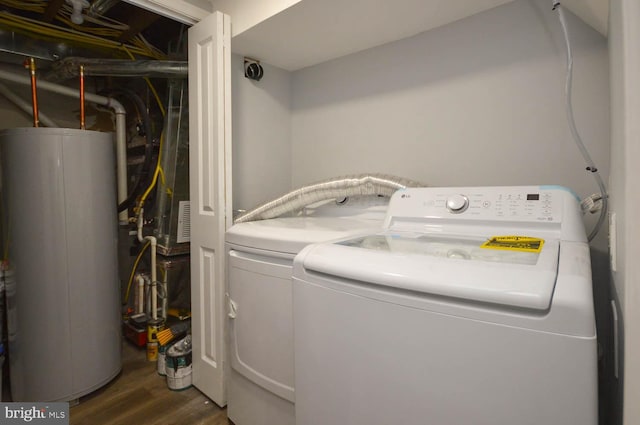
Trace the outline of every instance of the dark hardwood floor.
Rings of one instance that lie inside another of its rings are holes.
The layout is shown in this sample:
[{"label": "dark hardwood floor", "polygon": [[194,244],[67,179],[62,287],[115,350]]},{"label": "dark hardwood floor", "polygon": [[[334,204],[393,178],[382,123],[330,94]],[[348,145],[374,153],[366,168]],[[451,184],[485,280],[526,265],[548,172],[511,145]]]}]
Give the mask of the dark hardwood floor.
[{"label": "dark hardwood floor", "polygon": [[70,425],[100,425],[104,424],[115,425],[196,425],[200,424],[215,425],[228,425],[226,409],[222,409],[193,387],[180,391],[172,391],[168,389],[165,377],[158,375],[155,362],[147,362],[145,351],[124,340],[123,345],[123,365],[121,374],[105,387],[81,399],[79,404],[70,408]]}]

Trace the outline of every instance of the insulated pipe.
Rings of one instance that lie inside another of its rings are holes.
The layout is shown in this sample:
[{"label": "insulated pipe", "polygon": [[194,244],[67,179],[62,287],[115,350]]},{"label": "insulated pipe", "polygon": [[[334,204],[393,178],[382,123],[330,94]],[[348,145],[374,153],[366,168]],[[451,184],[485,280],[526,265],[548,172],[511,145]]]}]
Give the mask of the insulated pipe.
[{"label": "insulated pipe", "polygon": [[386,175],[362,175],[345,176],[317,183],[297,189],[275,200],[262,205],[236,218],[235,223],[240,223],[277,217],[283,214],[297,211],[308,205],[325,200],[339,198],[345,198],[350,196],[379,195],[390,197],[396,190],[408,187],[420,187],[425,185],[418,182],[407,179]]},{"label": "insulated pipe", "polygon": [[[116,116],[116,150],[117,172],[117,186],[118,204],[127,199],[127,175],[126,144],[126,112],[122,104],[116,100],[112,98],[101,96],[91,93],[85,93],[85,100],[89,102],[105,106],[112,109]],[[79,94],[77,90],[67,87],[45,81],[40,81],[39,86],[42,89],[63,95],[78,98]],[[26,77],[2,70],[0,70],[0,80],[5,80],[25,85],[30,85],[30,79]],[[121,224],[128,224],[128,213],[126,210],[119,213],[119,220]]]},{"label": "insulated pipe", "polygon": [[187,78],[188,74],[188,61],[146,60],[137,60],[103,59],[72,57],[53,62],[52,69],[47,75],[45,79],[53,81],[64,80],[78,76],[78,70],[81,63],[85,68],[85,75],[90,76],[138,77],[181,78]]},{"label": "insulated pipe", "polygon": [[157,320],[157,282],[156,259],[157,239],[152,236],[144,236],[143,238],[142,232],[143,220],[144,222],[143,208],[140,208],[137,220],[137,237],[140,242],[149,241],[150,243],[151,267],[151,307],[152,309],[151,314],[153,320]]},{"label": "insulated pipe", "polygon": [[[27,102],[13,92],[4,84],[0,83],[0,93],[10,101],[26,113],[32,115],[33,112],[32,105]],[[48,127],[52,127],[55,128],[60,126],[43,113],[39,112],[38,118],[41,123]]]}]

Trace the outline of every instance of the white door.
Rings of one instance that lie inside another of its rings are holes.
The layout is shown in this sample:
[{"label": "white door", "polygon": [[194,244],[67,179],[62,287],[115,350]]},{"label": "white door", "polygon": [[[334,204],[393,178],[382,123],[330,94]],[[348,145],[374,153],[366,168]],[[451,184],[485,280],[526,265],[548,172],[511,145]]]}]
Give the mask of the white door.
[{"label": "white door", "polygon": [[226,405],[224,374],[225,275],[224,262],[224,232],[232,224],[231,173],[230,23],[229,16],[216,11],[189,29],[189,113],[191,232],[191,277],[193,360],[193,384],[219,406]]}]

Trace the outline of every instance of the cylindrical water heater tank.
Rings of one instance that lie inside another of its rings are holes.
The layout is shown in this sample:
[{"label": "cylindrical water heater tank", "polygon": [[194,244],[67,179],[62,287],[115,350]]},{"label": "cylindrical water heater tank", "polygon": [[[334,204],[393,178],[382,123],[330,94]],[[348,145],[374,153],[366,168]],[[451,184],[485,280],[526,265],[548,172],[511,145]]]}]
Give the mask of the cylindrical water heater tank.
[{"label": "cylindrical water heater tank", "polygon": [[17,128],[0,131],[0,154],[2,173],[3,209],[6,213],[5,232],[9,239],[8,252],[11,280],[7,281],[8,329],[11,386],[13,401],[66,401],[76,399],[104,385],[121,371],[121,339],[119,290],[117,266],[117,223],[113,134],[81,130],[53,128]]}]

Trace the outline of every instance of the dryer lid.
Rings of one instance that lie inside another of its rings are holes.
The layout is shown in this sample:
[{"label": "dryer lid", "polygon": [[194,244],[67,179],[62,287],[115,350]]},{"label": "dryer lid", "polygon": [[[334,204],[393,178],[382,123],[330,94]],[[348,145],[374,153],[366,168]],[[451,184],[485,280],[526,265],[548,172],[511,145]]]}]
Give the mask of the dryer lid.
[{"label": "dryer lid", "polygon": [[508,236],[502,239],[491,240],[465,236],[403,232],[390,232],[365,236],[329,244],[319,244],[307,253],[303,261],[305,269],[362,282],[412,291],[489,303],[540,310],[547,310],[550,305],[558,271],[559,241]]},{"label": "dryer lid", "polygon": [[340,239],[373,232],[382,229],[382,218],[322,217],[285,217],[280,218],[235,224],[226,233],[226,243],[258,249],[295,255],[308,244]]}]

